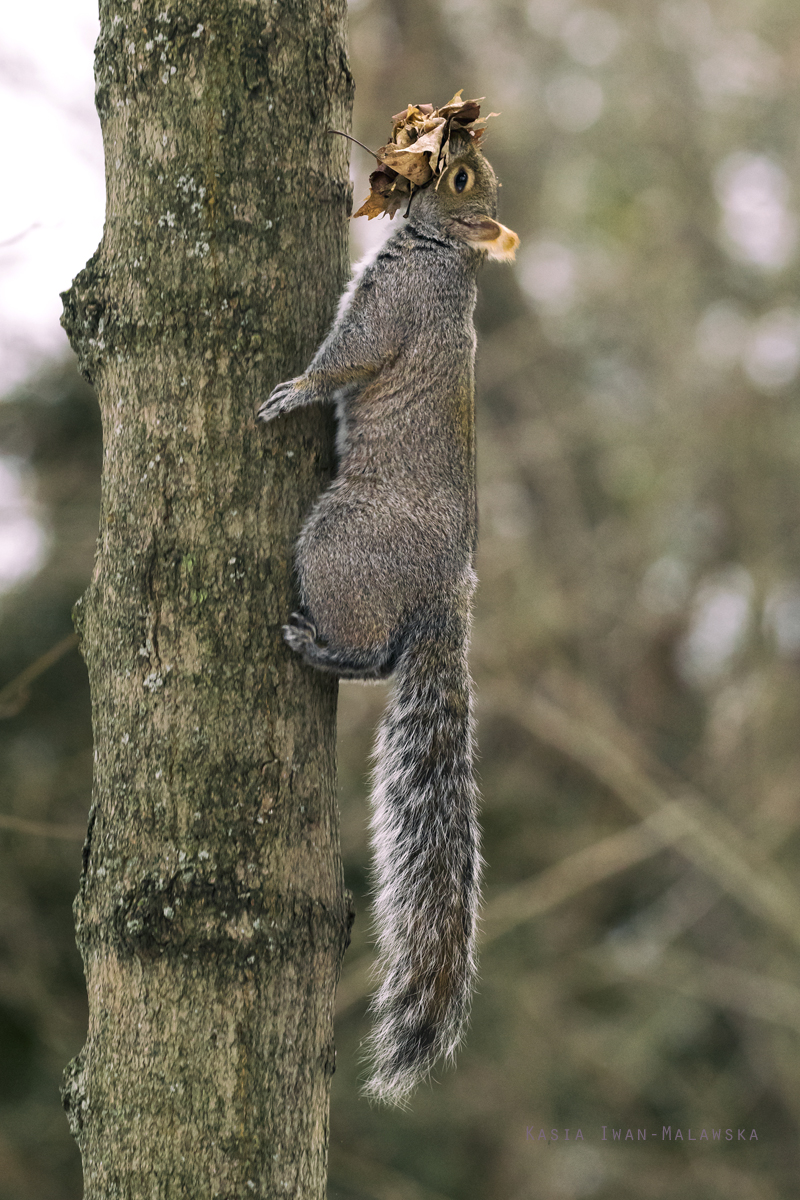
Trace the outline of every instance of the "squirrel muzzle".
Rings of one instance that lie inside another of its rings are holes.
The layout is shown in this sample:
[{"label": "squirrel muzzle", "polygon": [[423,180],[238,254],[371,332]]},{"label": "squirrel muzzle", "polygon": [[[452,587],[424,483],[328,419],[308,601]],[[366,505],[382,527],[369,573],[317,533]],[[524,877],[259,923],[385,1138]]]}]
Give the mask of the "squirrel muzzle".
[{"label": "squirrel muzzle", "polygon": [[487,252],[489,258],[498,261],[512,261],[520,242],[518,235],[492,218],[485,216],[477,216],[473,218],[464,217],[452,219],[453,234],[476,249]]}]

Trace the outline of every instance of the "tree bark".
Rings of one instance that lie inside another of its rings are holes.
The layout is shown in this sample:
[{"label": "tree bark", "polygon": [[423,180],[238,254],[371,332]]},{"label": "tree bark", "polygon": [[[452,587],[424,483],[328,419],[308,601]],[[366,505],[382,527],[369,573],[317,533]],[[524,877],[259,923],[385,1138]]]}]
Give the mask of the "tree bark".
[{"label": "tree bark", "polygon": [[283,645],[279,628],[292,608],[292,547],[303,517],[331,466],[330,427],[323,412],[307,410],[260,428],[253,411],[277,381],[302,370],[332,316],[347,270],[347,144],[326,130],[348,127],[352,87],[345,51],[345,0],[178,2],[101,0],[101,32],[96,51],[97,102],[106,150],[107,216],[101,246],[65,295],[64,325],[100,400],[104,438],[101,526],[95,572],[75,614],[92,688],[95,752],[94,791],[75,918],[91,1004],[88,1041],[65,1075],[64,1102],[83,1157],[87,1197],[323,1197],[325,1190],[334,990],[352,916],[342,879],[335,800],[335,682],[306,668]]}]

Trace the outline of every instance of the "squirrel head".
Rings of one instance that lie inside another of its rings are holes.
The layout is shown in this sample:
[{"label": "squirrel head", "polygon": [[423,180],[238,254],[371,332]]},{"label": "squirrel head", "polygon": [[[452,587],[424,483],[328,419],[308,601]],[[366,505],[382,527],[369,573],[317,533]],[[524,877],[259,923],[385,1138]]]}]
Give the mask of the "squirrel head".
[{"label": "squirrel head", "polygon": [[460,91],[445,105],[437,109],[431,104],[411,104],[393,117],[390,141],[376,152],[367,150],[377,160],[377,169],[370,174],[370,194],[353,216],[372,218],[388,214],[391,219],[408,202],[405,213],[414,224],[423,226],[500,261],[513,259],[520,240],[517,235],[496,221],[497,180],[491,165],[484,157],[479,147],[487,121],[497,113],[480,118],[481,100],[462,100]]},{"label": "squirrel head", "polygon": [[518,235],[496,221],[498,183],[494,170],[470,137],[465,134],[452,135],[448,167],[433,180],[413,193],[408,217],[416,223],[432,227],[452,239],[463,242],[492,259],[505,261],[513,259],[519,243]]}]

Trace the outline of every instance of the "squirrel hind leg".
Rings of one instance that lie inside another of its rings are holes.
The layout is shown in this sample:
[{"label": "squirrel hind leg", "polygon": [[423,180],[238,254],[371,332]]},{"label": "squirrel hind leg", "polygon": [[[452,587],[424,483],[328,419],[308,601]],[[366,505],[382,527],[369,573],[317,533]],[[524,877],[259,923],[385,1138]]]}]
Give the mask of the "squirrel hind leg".
[{"label": "squirrel hind leg", "polygon": [[292,613],[288,624],[283,627],[283,637],[288,646],[302,657],[310,665],[345,679],[378,680],[386,678],[393,672],[402,647],[384,646],[373,649],[357,649],[326,644],[319,641],[316,626],[308,617],[301,613]]}]

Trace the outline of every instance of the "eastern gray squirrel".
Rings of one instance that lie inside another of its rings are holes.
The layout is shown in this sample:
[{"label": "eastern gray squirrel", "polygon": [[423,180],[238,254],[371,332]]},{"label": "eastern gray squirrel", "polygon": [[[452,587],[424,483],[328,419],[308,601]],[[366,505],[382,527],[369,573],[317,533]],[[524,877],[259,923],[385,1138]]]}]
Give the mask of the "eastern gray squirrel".
[{"label": "eastern gray squirrel", "polygon": [[495,220],[498,181],[468,129],[451,128],[445,158],[438,157],[431,180],[412,192],[406,221],[387,241],[357,266],[329,333],[303,375],[278,385],[258,411],[264,422],[306,404],[334,401],[338,419],[338,470],[303,525],[295,553],[302,610],[291,615],[283,637],[309,664],[347,679],[375,680],[394,674],[395,688],[377,736],[372,804],[376,930],[382,981],[372,1006],[376,1022],[369,1043],[373,1070],[365,1091],[380,1101],[401,1104],[438,1059],[452,1059],[465,1029],[476,970],[475,946],[481,860],[473,761],[472,696],[467,660],[477,523],[474,426],[474,385],[476,276],[483,259],[512,259],[519,239]]}]

